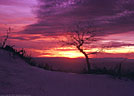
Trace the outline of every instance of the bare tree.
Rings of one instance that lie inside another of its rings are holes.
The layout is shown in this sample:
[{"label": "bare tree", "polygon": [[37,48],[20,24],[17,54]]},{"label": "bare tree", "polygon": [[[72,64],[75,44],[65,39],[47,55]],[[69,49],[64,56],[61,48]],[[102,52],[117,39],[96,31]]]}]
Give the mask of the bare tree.
[{"label": "bare tree", "polygon": [[66,40],[64,40],[62,41],[65,46],[67,45],[74,46],[85,56],[86,61],[87,65],[87,69],[88,73],[89,73],[91,69],[91,65],[89,61],[89,55],[94,54],[95,54],[100,50],[98,50],[94,52],[86,52],[84,48],[86,46],[87,46],[91,48],[92,44],[96,42],[97,41],[96,34],[96,29],[92,27],[94,26],[89,25],[83,26],[85,25],[77,24],[75,25],[75,29],[74,27],[70,32],[68,32]]},{"label": "bare tree", "polygon": [[7,31],[6,35],[2,43],[2,48],[4,48],[6,44],[9,37],[9,35],[11,32],[11,28],[9,27]]}]

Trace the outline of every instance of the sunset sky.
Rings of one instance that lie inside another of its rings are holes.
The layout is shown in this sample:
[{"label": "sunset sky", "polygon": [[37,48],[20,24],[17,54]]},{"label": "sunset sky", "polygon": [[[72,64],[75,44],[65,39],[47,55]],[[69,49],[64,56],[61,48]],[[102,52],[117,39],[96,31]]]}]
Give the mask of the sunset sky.
[{"label": "sunset sky", "polygon": [[[98,57],[96,58],[105,57],[119,57],[134,58],[134,0],[0,0],[0,34],[1,38],[5,34],[8,27],[12,27],[12,31],[9,38],[8,44],[15,45],[16,48],[25,48],[29,52],[35,57],[67,57],[71,58],[80,57],[84,57],[75,47],[71,46],[61,46],[58,41],[63,39],[66,37],[66,33],[75,23],[80,22],[93,22],[95,27],[100,29],[97,34],[100,39],[99,44],[108,45],[112,48],[108,49],[105,49],[103,53],[91,56],[92,57]],[[98,46],[97,48],[85,50],[88,52],[97,50]]]}]

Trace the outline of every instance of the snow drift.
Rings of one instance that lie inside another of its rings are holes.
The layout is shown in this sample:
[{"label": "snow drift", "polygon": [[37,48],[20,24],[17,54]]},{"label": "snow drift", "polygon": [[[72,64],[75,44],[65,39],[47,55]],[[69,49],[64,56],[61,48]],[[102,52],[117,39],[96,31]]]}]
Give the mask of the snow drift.
[{"label": "snow drift", "polygon": [[78,74],[64,73],[47,71],[39,68],[33,67],[27,64],[21,59],[18,57],[12,57],[10,53],[6,51],[0,50],[0,95],[4,96],[9,95],[36,96],[134,96],[134,82],[132,81],[126,81],[117,79],[113,79],[106,75],[94,75],[82,74]]}]

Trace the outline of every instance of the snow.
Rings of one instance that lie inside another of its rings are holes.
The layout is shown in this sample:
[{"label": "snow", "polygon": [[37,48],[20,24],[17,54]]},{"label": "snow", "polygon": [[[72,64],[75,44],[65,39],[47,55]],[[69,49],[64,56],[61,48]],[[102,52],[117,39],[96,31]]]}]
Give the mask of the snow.
[{"label": "snow", "polygon": [[0,96],[4,96],[11,95],[16,96],[14,95],[31,96],[134,96],[134,82],[129,80],[128,81],[110,78],[112,77],[105,75],[99,75],[79,74],[67,73],[55,72],[47,71],[39,68],[33,67],[25,63],[24,61],[17,57],[11,57],[11,53],[1,50],[0,51]]}]

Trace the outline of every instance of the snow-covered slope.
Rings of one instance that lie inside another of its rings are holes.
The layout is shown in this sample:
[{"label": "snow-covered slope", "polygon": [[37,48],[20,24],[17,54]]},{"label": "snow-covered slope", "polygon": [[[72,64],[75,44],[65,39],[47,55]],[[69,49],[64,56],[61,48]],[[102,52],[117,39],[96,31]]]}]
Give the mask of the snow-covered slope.
[{"label": "snow-covered slope", "polygon": [[31,66],[27,64],[22,60],[16,57],[13,59],[10,55],[9,57],[9,52],[8,52],[1,50],[0,51],[0,95],[10,95],[17,96],[15,95],[34,96],[134,96],[134,82],[132,81],[125,81],[116,79],[116,80],[111,78],[108,76],[93,75],[75,74],[64,73],[47,71],[34,67]]}]

